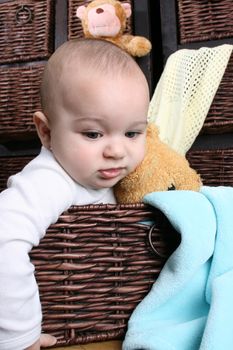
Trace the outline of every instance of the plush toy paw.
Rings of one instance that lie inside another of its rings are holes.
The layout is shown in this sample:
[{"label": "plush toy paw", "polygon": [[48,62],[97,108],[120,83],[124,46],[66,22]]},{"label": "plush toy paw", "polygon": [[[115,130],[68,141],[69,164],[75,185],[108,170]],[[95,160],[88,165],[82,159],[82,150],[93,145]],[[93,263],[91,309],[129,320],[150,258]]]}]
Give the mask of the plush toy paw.
[{"label": "plush toy paw", "polygon": [[151,44],[149,40],[143,37],[139,36],[134,36],[130,41],[127,46],[128,52],[133,56],[141,57],[146,55],[147,54],[151,51]]}]

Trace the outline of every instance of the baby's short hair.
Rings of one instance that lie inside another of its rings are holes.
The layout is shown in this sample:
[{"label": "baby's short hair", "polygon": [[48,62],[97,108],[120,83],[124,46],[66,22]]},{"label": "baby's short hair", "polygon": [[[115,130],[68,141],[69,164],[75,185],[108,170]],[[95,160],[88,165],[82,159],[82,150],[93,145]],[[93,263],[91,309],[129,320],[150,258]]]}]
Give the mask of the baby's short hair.
[{"label": "baby's short hair", "polygon": [[135,72],[135,69],[141,71],[138,65],[133,58],[126,52],[117,46],[105,40],[93,39],[74,39],[66,42],[58,48],[50,58],[45,68],[41,85],[41,100],[42,108],[45,113],[47,108],[51,101],[51,95],[55,90],[58,85],[62,75],[64,73],[75,65],[77,70],[83,71],[83,67],[85,64],[85,69],[89,69],[94,72],[102,73],[105,75],[130,74],[131,72]]}]

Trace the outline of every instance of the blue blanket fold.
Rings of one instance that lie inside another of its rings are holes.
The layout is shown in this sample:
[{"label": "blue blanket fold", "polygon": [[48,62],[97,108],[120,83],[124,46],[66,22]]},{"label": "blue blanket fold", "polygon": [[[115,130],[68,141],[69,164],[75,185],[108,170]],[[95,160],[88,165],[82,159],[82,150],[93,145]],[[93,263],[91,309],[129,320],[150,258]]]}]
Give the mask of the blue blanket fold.
[{"label": "blue blanket fold", "polygon": [[181,243],[174,253],[169,258],[149,293],[136,308],[130,318],[126,335],[123,345],[123,350],[208,350],[233,350],[233,344],[233,197],[233,187],[211,187],[203,186],[201,192],[181,191],[153,192],[144,198],[144,202],[160,209],[166,216],[175,228],[181,235]]}]

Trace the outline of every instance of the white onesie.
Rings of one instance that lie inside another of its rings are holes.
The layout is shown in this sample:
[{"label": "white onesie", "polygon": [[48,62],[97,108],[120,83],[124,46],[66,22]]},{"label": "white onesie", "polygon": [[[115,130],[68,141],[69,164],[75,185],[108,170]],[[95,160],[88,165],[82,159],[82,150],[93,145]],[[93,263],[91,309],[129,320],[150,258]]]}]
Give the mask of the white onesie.
[{"label": "white onesie", "polygon": [[72,205],[81,205],[103,203],[116,203],[112,189],[106,188],[99,190],[87,189],[75,182],[63,169],[55,159],[50,151],[43,147],[40,154],[34,159],[19,173],[9,178],[8,183],[8,189],[0,193],[0,350],[22,350],[31,345],[40,337],[42,315],[37,284],[34,275],[34,267],[30,261],[28,254],[33,246],[37,246],[50,225],[56,222],[59,216]]}]

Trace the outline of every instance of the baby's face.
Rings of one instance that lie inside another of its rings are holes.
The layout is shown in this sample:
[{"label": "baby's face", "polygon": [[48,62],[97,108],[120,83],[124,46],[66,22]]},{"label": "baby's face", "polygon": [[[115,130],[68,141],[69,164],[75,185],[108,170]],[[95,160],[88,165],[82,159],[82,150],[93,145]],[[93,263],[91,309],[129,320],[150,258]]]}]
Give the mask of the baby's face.
[{"label": "baby's face", "polygon": [[74,78],[70,85],[68,91],[58,103],[57,113],[51,125],[51,148],[56,159],[72,178],[83,186],[96,189],[112,187],[120,180],[134,170],[144,157],[148,106],[149,102],[149,96],[147,84],[143,78],[137,73],[136,76],[122,76],[114,77],[95,75],[89,84],[85,78],[77,83]]}]

